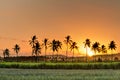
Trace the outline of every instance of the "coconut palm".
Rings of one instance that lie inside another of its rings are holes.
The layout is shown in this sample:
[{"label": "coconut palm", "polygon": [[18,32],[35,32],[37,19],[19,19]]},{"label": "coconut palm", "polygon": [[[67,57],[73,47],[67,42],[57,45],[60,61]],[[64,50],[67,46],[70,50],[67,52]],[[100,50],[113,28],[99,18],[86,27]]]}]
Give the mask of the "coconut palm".
[{"label": "coconut palm", "polygon": [[64,42],[66,45],[66,60],[67,62],[68,53],[69,45],[70,47],[73,41],[71,40],[71,36],[69,34],[67,37],[66,35]]},{"label": "coconut palm", "polygon": [[70,47],[71,51],[73,51],[72,61],[73,63],[74,55],[74,50],[77,49],[78,51],[78,47],[76,42],[72,42],[72,43]]},{"label": "coconut palm", "polygon": [[88,49],[89,47],[90,49],[91,43],[90,39],[86,39],[84,43],[84,47],[86,48],[86,63],[88,61],[87,56],[88,58]]},{"label": "coconut palm", "polygon": [[9,49],[5,48],[7,49],[3,50],[4,59],[6,57],[9,57],[10,53]]},{"label": "coconut palm", "polygon": [[102,54],[105,53],[107,53],[107,49],[105,45],[103,45],[102,44],[101,49]]},{"label": "coconut palm", "polygon": [[56,44],[56,40],[55,39],[51,41],[53,42],[50,43],[51,50],[53,51],[52,56],[52,62],[54,58],[54,53],[57,49]]},{"label": "coconut palm", "polygon": [[38,42],[36,42],[33,50],[33,54],[37,55],[36,56],[36,61],[38,61],[38,57],[41,52],[41,50],[40,43]]},{"label": "coconut palm", "polygon": [[100,52],[100,46],[99,48],[100,44],[99,42],[95,42],[92,46],[92,50],[94,51],[95,55],[94,54],[95,58],[94,61],[96,61],[96,53],[99,52]]},{"label": "coconut palm", "polygon": [[[35,46],[38,41],[36,35],[32,36],[31,40],[29,40],[29,44],[31,45],[32,49],[32,53],[35,53],[34,52],[34,48]],[[34,54],[32,54],[32,55],[33,55]]]},{"label": "coconut palm", "polygon": [[[56,41],[56,45],[57,57],[58,59],[58,55],[59,49],[62,49],[62,41],[61,43],[58,39],[58,41]],[[57,60],[57,59],[56,58],[56,60]]]},{"label": "coconut palm", "polygon": [[49,42],[47,38],[46,37],[43,41],[42,47],[43,45],[45,49],[45,62],[46,60],[46,53],[48,48]]},{"label": "coconut palm", "polygon": [[111,51],[111,61],[113,61],[113,53],[112,53],[114,49],[115,51],[117,47],[116,46],[115,42],[113,41],[111,41],[109,45],[110,46],[108,46]]},{"label": "coconut palm", "polygon": [[13,49],[15,52],[18,58],[18,54],[20,50],[20,46],[17,44],[16,44]]}]

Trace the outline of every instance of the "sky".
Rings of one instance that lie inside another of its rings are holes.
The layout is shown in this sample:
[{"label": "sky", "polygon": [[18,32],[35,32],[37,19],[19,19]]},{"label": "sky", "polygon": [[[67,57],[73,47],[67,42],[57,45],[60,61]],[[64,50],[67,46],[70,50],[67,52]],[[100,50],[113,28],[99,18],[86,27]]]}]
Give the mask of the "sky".
[{"label": "sky", "polygon": [[0,0],[0,49],[1,51],[6,48],[10,49],[12,54],[15,54],[12,49],[16,43],[20,45],[21,46],[21,50],[20,55],[25,55],[29,53],[30,56],[31,54],[31,48],[28,42],[26,41],[29,41],[33,35],[38,35],[36,36],[40,39],[38,40],[41,41],[45,38],[49,38],[49,40],[51,40],[55,39],[63,41],[65,38],[65,36],[70,35],[72,38],[72,40],[77,42],[80,48],[80,52],[83,53],[84,51],[83,43],[87,37],[88,38],[89,38],[93,44],[96,41],[100,42],[100,44],[104,44],[108,47],[109,42],[113,40],[117,43],[117,48],[116,52],[120,52],[120,40],[119,36],[120,26],[120,0]]}]

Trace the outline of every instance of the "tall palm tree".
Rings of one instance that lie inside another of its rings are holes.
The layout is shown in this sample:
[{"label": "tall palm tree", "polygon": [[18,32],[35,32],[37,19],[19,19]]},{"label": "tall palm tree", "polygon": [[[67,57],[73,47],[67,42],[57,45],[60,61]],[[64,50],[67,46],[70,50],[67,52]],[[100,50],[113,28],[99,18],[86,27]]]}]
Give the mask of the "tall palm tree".
[{"label": "tall palm tree", "polygon": [[52,56],[52,62],[54,58],[54,53],[57,49],[56,44],[56,40],[55,39],[51,41],[53,42],[50,43],[51,50],[53,51]]},{"label": "tall palm tree", "polygon": [[[58,39],[58,41],[56,41],[56,45],[57,57],[58,59],[58,55],[59,49],[62,49],[62,41],[61,43]],[[57,59],[56,58],[56,60],[57,60]]]},{"label": "tall palm tree", "polygon": [[84,47],[86,48],[86,63],[88,61],[87,56],[88,58],[88,49],[89,47],[90,49],[91,43],[90,39],[86,39],[84,43]]},{"label": "tall palm tree", "polygon": [[105,45],[103,45],[102,44],[101,49],[102,54],[105,53],[107,53],[107,49]]},{"label": "tall palm tree", "polygon": [[32,56],[34,52],[34,48],[36,44],[38,41],[36,35],[35,35],[33,36],[32,37],[30,41],[29,39],[29,44],[31,45],[32,49]]},{"label": "tall palm tree", "polygon": [[17,44],[16,44],[13,49],[16,53],[16,54],[18,58],[18,54],[20,50],[20,46]]},{"label": "tall palm tree", "polygon": [[36,57],[36,61],[38,61],[38,57],[41,52],[41,50],[40,43],[38,42],[36,42],[35,45],[33,52],[34,55],[35,53]]},{"label": "tall palm tree", "polygon": [[113,53],[112,53],[114,49],[115,51],[117,47],[116,46],[115,42],[113,41],[111,41],[109,45],[110,46],[108,46],[111,51],[111,61],[113,61]]},{"label": "tall palm tree", "polygon": [[47,38],[46,37],[43,41],[43,42],[42,46],[43,45],[45,49],[45,62],[46,60],[46,53],[48,48],[49,42]]},{"label": "tall palm tree", "polygon": [[71,36],[69,34],[67,37],[66,35],[64,42],[66,45],[66,60],[67,62],[68,53],[69,45],[70,47],[73,41],[71,40]]},{"label": "tall palm tree", "polygon": [[100,52],[100,46],[99,48],[100,44],[99,42],[95,42],[92,46],[92,50],[94,51],[95,55],[94,54],[95,58],[94,61],[96,61],[96,53],[99,52]]},{"label": "tall palm tree", "polygon": [[6,57],[9,57],[10,53],[9,49],[5,48],[7,49],[3,50],[4,59]]},{"label": "tall palm tree", "polygon": [[73,51],[72,61],[73,63],[74,55],[74,49],[77,49],[78,51],[78,47],[76,42],[72,42],[71,46],[70,47],[71,51]]}]

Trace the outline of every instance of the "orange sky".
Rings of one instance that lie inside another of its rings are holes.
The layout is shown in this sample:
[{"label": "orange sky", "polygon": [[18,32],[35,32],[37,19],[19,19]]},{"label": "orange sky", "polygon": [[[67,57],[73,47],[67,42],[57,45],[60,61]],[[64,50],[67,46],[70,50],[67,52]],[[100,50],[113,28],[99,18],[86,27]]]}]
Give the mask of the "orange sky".
[{"label": "orange sky", "polygon": [[[98,41],[99,42],[108,46],[108,43],[112,40],[116,41],[117,47],[117,52],[120,52],[120,40],[119,36],[120,24],[120,0],[1,0],[0,3],[0,49],[9,48],[13,54],[12,48],[16,43],[20,44],[21,48],[21,54],[22,56],[25,52],[29,53],[31,48],[26,42],[21,42],[21,40],[25,40],[27,41],[35,34],[37,35],[40,41],[44,39],[46,37],[50,39],[51,40],[55,38],[60,40],[63,41],[65,36],[69,34],[72,38],[74,41],[78,42],[78,45],[83,48],[83,43],[86,38],[90,38],[92,42]],[[13,40],[13,38],[17,39],[19,40]],[[84,50],[79,50],[82,51]]]}]

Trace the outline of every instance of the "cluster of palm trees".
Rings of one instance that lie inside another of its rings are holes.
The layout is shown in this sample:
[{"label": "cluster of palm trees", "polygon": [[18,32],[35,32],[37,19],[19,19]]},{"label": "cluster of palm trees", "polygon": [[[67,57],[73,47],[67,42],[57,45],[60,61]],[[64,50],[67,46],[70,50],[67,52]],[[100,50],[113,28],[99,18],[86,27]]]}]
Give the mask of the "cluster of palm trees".
[{"label": "cluster of palm trees", "polygon": [[[32,55],[39,56],[41,53],[41,49],[44,48],[45,52],[44,51],[45,55],[44,61],[45,60],[46,62],[46,56],[48,47],[49,49],[50,47],[53,52],[52,55],[54,60],[54,54],[56,51],[58,56],[58,54],[60,49],[62,49],[62,45],[63,43],[61,41],[57,40],[54,39],[50,42],[48,38],[45,38],[40,45],[40,41],[39,43],[37,36],[35,35],[33,36],[32,37],[30,41],[29,39],[29,44],[31,45],[32,49]],[[90,39],[86,39],[84,43],[83,41],[84,45],[85,49],[86,47],[86,63],[88,60],[88,48],[89,48],[94,51],[95,55],[94,53],[95,56],[97,52],[107,53],[107,49],[105,45],[100,45],[100,43],[98,42],[96,42],[92,44],[91,43]],[[78,50],[78,47],[76,42],[72,40],[71,36],[69,35],[67,36],[66,36],[64,41],[63,41],[66,45],[66,62],[68,58],[68,55],[69,51],[72,51],[73,55],[72,53],[73,56],[72,57],[72,62],[74,58],[74,53],[75,49]],[[108,47],[109,50],[110,48],[111,52],[111,60],[113,60],[112,53],[112,51],[116,49],[116,45],[114,41],[111,41]],[[16,44],[13,49],[15,52],[18,58],[18,54],[20,50],[20,46],[17,44]],[[9,49],[5,49],[3,52],[4,57],[9,57]],[[93,59],[96,61],[96,58]]]}]

